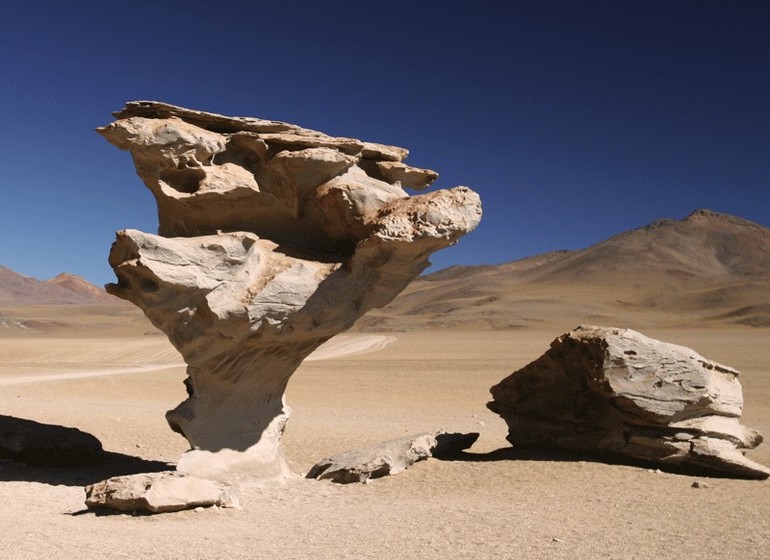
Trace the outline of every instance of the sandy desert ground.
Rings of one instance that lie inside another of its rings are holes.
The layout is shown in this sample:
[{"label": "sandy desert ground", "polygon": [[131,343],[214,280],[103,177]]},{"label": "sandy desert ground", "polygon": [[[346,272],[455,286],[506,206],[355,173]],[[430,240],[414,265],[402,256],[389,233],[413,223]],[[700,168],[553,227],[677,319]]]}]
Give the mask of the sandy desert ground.
[{"label": "sandy desert ground", "polygon": [[[184,367],[163,336],[143,333],[141,321],[123,331],[87,328],[88,319],[70,316],[67,327],[36,336],[17,331],[0,337],[0,410],[4,414],[76,427],[96,435],[114,455],[105,466],[77,470],[41,468],[0,461],[0,556],[11,559],[54,558],[152,558],[156,559],[273,558],[482,558],[765,559],[770,551],[770,482],[693,477],[552,454],[517,453],[507,445],[505,423],[485,408],[491,385],[543,353],[552,339],[576,325],[555,321],[536,328],[505,331],[433,331],[346,334],[304,364],[289,384],[288,399],[294,411],[285,436],[286,453],[296,477],[285,485],[239,487],[242,510],[210,509],[152,516],[98,515],[85,510],[83,486],[115,474],[164,469],[186,450],[186,441],[168,428],[162,415],[184,398]],[[336,452],[436,428],[481,432],[480,440],[458,460],[429,459],[398,475],[359,485],[338,485],[301,478],[314,462]],[[741,370],[745,399],[744,423],[770,435],[770,328],[716,326],[708,328],[645,328],[644,334],[684,345]],[[770,443],[750,453],[751,458],[770,465]],[[707,488],[692,488],[695,480],[707,483]]]}]

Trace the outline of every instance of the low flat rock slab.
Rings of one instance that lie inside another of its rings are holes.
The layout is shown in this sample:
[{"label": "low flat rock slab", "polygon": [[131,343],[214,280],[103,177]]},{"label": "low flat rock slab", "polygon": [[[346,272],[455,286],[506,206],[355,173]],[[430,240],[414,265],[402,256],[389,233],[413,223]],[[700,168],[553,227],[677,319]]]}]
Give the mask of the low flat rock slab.
[{"label": "low flat rock slab", "polygon": [[333,482],[346,484],[356,482],[365,482],[370,479],[401,473],[415,463],[428,458],[446,456],[458,453],[472,446],[479,437],[479,433],[462,433],[432,432],[392,440],[367,448],[351,450],[319,461],[307,474],[307,478],[329,479]]},{"label": "low flat rock slab", "polygon": [[30,420],[0,415],[0,457],[28,464],[39,466],[66,467],[77,467],[100,463],[106,458],[101,442],[94,436],[76,428],[40,423]]},{"label": "low flat rock slab", "polygon": [[86,487],[86,505],[89,509],[108,508],[126,512],[143,511],[153,513],[173,512],[200,507],[214,506],[239,508],[237,498],[221,485],[209,480],[172,472],[160,472],[114,477]]}]

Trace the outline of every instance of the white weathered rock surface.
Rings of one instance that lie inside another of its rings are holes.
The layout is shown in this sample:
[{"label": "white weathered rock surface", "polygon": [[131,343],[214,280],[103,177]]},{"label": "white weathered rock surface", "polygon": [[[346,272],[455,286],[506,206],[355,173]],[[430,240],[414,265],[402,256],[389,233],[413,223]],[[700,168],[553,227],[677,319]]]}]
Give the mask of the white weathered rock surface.
[{"label": "white weathered rock surface", "polygon": [[154,513],[174,512],[192,508],[213,506],[239,508],[238,500],[234,493],[212,481],[171,472],[160,472],[114,477],[86,487],[86,505],[89,509],[108,508],[126,512],[143,511]]},{"label": "white weathered rock surface", "polygon": [[626,458],[676,467],[750,478],[765,478],[770,475],[770,469],[746,458],[744,452],[757,446],[762,440],[760,433],[740,425],[743,399],[737,371],[704,358],[691,349],[654,340],[632,330],[603,327],[581,326],[555,340],[544,355],[491,388],[493,399],[487,406],[504,418],[509,427],[508,440],[515,446],[545,446]]},{"label": "white weathered rock surface", "polygon": [[422,189],[437,177],[436,172],[411,167],[401,162],[408,152],[402,148],[367,143],[348,138],[337,138],[284,123],[210,114],[155,102],[132,102],[115,115],[120,119],[98,131],[114,145],[131,152],[139,175],[156,198],[160,221],[159,233],[167,237],[211,234],[217,231],[246,231],[274,241],[332,253],[350,253],[356,243],[377,230],[377,214],[391,203],[408,196],[402,187]]},{"label": "white weathered rock surface", "polygon": [[409,197],[403,186],[423,187],[436,173],[410,168],[399,161],[408,153],[405,149],[327,135],[285,123],[204,113],[155,102],[133,102],[116,114],[119,120],[99,130],[111,143],[132,153],[138,173],[159,203],[159,236],[133,230],[119,231],[109,259],[119,283],[106,286],[109,292],[138,305],[157,328],[163,330],[188,363],[188,399],[167,415],[170,426],[188,439],[193,449],[179,461],[179,471],[209,478],[228,479],[242,473],[262,477],[284,477],[288,472],[280,451],[280,437],[289,414],[283,395],[288,380],[303,359],[322,343],[347,328],[369,309],[387,304],[429,264],[428,255],[455,242],[478,225],[481,215],[479,196],[465,186]]},{"label": "white weathered rock surface", "polygon": [[401,473],[416,462],[432,457],[446,456],[458,453],[472,446],[479,437],[479,433],[451,433],[443,432],[427,433],[389,441],[371,447],[347,451],[320,461],[306,474],[307,478],[326,479],[339,483],[367,482],[367,480]]}]

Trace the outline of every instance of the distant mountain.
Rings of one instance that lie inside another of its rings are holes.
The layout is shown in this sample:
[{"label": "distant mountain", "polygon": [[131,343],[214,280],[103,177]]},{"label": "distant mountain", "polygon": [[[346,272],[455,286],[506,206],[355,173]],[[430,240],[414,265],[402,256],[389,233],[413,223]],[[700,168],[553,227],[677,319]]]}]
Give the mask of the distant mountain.
[{"label": "distant mountain", "polygon": [[63,273],[49,280],[43,281],[20,274],[4,266],[0,266],[0,305],[7,306],[14,306],[44,304],[95,304],[115,302],[116,298],[107,294],[105,290],[97,287],[80,277],[67,273]]},{"label": "distant mountain", "polygon": [[[357,330],[386,331],[432,329],[497,329],[542,328],[565,331],[581,323],[588,323],[642,329],[672,326],[698,327],[732,324],[770,328],[770,229],[743,219],[707,210],[698,210],[682,220],[659,220],[648,226],[625,232],[583,250],[551,252],[500,265],[456,266],[417,279],[386,308],[371,311],[356,324]],[[106,317],[125,317],[127,327],[152,331],[139,310],[79,277],[65,273],[44,282],[0,266],[0,326],[45,330],[69,328],[73,320],[57,318],[54,326],[43,307],[28,307],[25,312],[2,313],[3,309],[41,304],[117,304],[103,309]]]},{"label": "distant mountain", "polygon": [[583,322],[640,326],[670,324],[736,323],[757,326],[770,326],[770,229],[740,218],[707,210],[698,210],[682,220],[660,220],[648,226],[622,233],[583,250],[553,252],[497,266],[457,266],[416,279],[390,306],[369,313],[357,326],[364,330],[397,330],[427,327],[446,328],[517,328],[555,322],[571,325]]}]

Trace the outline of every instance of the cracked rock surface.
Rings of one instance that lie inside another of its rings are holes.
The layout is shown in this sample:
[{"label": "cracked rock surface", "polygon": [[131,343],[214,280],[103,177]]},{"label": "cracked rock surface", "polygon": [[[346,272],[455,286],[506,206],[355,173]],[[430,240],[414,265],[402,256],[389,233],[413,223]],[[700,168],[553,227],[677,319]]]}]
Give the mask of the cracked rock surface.
[{"label": "cracked rock surface", "polygon": [[515,446],[543,446],[624,458],[667,466],[748,478],[768,478],[770,469],[745,457],[744,453],[760,444],[763,436],[740,423],[743,401],[738,371],[705,358],[689,348],[654,340],[632,330],[607,327],[582,326],[557,338],[545,354],[491,388],[493,399],[487,406],[505,420],[509,428],[508,440]]},{"label": "cracked rock surface", "polygon": [[138,174],[158,202],[159,234],[129,230],[119,231],[108,260],[119,280],[106,290],[139,306],[154,325],[164,332],[188,364],[188,399],[166,415],[170,426],[187,438],[192,447],[178,463],[179,471],[217,480],[242,476],[284,478],[288,473],[279,443],[289,412],[283,396],[287,382],[302,360],[329,338],[345,330],[370,309],[387,304],[429,265],[429,254],[451,245],[478,225],[481,217],[480,197],[466,186],[411,196],[404,189],[423,190],[438,176],[435,172],[404,165],[407,149],[328,135],[289,124],[247,117],[229,117],[140,100],[115,113],[117,121],[97,130],[116,147],[131,152]]}]

